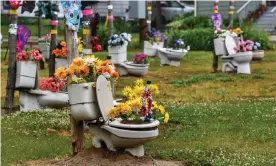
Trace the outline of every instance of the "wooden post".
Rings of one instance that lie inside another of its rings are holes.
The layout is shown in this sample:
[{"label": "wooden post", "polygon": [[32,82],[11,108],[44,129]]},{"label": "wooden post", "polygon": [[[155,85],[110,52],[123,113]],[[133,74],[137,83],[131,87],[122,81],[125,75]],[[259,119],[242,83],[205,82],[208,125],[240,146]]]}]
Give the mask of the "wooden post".
[{"label": "wooden post", "polygon": [[[16,50],[17,30],[17,9],[11,9],[10,12],[11,15],[10,16],[11,22],[9,32],[9,54],[8,71],[8,75],[6,89],[6,99],[5,103],[6,113],[9,113],[11,110],[13,106],[14,94],[15,89],[16,73]],[[15,30],[14,32],[10,32],[13,30]]]},{"label": "wooden post", "polygon": [[51,28],[52,26],[51,33],[51,39],[50,50],[49,63],[48,67],[49,65],[49,77],[53,76],[55,72],[55,57],[52,53],[52,49],[53,51],[56,47],[57,42],[56,44],[57,30],[58,24],[57,15],[55,14],[52,15],[51,24]]},{"label": "wooden post", "polygon": [[83,147],[84,130],[84,122],[82,121],[78,121],[73,118],[71,114],[70,116],[71,122],[72,138],[72,155],[74,156],[80,152],[82,151],[84,146]]},{"label": "wooden post", "polygon": [[[41,38],[43,35],[43,23],[42,16],[42,12],[39,8],[39,12],[38,10],[39,14],[38,19],[38,38]],[[43,70],[45,69],[44,61],[40,61],[40,69]]]},{"label": "wooden post", "polygon": [[91,42],[91,30],[90,26],[91,28],[90,22],[91,24],[91,19],[93,11],[91,8],[86,9],[82,10],[83,16],[83,35],[84,49],[92,49]]},{"label": "wooden post", "polygon": [[[212,45],[213,47],[213,63],[212,64],[213,72],[217,72],[218,68],[218,57],[215,53],[214,48],[215,50],[214,41]],[[213,9],[214,7],[213,11],[214,9],[213,13],[216,14],[218,13],[218,0],[217,1],[215,0],[214,6]],[[215,36],[215,34],[213,38],[214,40]]]},{"label": "wooden post", "polygon": [[147,5],[147,22],[146,20],[147,24],[147,30],[150,31],[151,29],[151,21],[152,9],[151,0],[148,0],[147,3],[146,7]]},{"label": "wooden post", "polygon": [[139,42],[142,43],[144,43],[142,42],[146,39],[146,35],[145,35],[147,30],[146,19],[139,19],[139,30],[140,28],[139,33]]},{"label": "wooden post", "polygon": [[233,21],[234,7],[234,0],[230,0],[229,2],[229,6],[228,19],[228,28],[229,30],[233,28]]},{"label": "wooden post", "polygon": [[108,24],[109,36],[113,35],[113,20],[114,18],[112,14],[113,9],[112,2],[109,0],[108,3]]}]

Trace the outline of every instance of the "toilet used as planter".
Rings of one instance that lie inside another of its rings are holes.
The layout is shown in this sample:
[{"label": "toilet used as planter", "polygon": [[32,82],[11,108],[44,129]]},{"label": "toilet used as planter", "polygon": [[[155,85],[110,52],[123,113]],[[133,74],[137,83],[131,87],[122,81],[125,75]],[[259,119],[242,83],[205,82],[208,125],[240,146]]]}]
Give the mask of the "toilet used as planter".
[{"label": "toilet used as planter", "polygon": [[160,64],[162,65],[179,66],[180,66],[180,62],[183,57],[187,54],[188,50],[184,49],[181,49],[175,50],[171,48],[158,48],[158,56],[160,59]]},{"label": "toilet used as planter", "polygon": [[[104,76],[99,76],[96,82],[96,93],[97,101],[95,101],[98,106],[90,110],[93,114],[93,118],[86,122],[93,136],[93,145],[97,148],[101,148],[103,142],[110,151],[115,151],[123,149],[129,152],[135,156],[144,156],[144,151],[143,144],[147,142],[152,140],[158,136],[159,132],[157,126],[159,125],[159,121],[155,120],[149,122],[144,124],[129,124],[121,123],[122,119],[119,118],[113,121],[109,121],[108,114],[109,110],[114,107],[114,103],[112,93],[109,87],[109,83]],[[83,118],[87,120],[85,116]],[[80,116],[77,117],[80,118]]]},{"label": "toilet used as planter", "polygon": [[111,61],[113,65],[114,64],[116,68],[116,71],[121,75],[119,76],[130,75],[137,76],[139,77],[144,76],[147,74],[149,66],[149,64],[136,64],[131,61],[127,61],[127,59],[126,46],[115,46],[118,47],[117,52],[116,50],[111,51],[110,46],[109,47],[109,56],[111,57]]},{"label": "toilet used as planter", "polygon": [[43,109],[47,108],[54,109],[60,108],[64,107],[68,105],[69,98],[67,93],[59,92],[44,91],[42,90],[37,89],[33,90],[20,90],[19,95],[19,100],[20,110],[23,111],[31,111]]},{"label": "toilet used as planter", "polygon": [[264,56],[264,50],[255,50],[257,51],[253,51],[253,54],[252,61],[259,61],[263,60]]},{"label": "toilet used as planter", "polygon": [[164,46],[164,42],[160,42],[156,43],[158,42],[151,43],[148,41],[144,41],[144,54],[149,55],[147,56],[152,56],[152,57],[157,55],[158,48],[163,48]]},{"label": "toilet used as planter", "polygon": [[229,55],[227,55],[221,56],[221,57],[223,63],[222,72],[236,72],[239,74],[249,74],[251,73],[250,68],[250,63],[252,59],[253,55],[252,51],[242,52],[235,53],[237,52],[233,49],[239,47],[233,37],[229,35],[227,35],[225,39],[225,43],[227,51]]}]

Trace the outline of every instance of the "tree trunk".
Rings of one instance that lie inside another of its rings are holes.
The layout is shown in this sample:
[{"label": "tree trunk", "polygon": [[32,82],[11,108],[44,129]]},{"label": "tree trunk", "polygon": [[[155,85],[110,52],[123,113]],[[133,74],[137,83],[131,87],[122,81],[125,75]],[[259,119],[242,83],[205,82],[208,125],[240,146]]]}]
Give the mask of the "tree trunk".
[{"label": "tree trunk", "polygon": [[[17,33],[13,34],[10,33],[9,36],[9,54],[8,71],[8,75],[6,89],[6,101],[5,103],[6,113],[9,113],[11,110],[13,106],[14,94],[15,89],[16,73],[16,47]],[[17,14],[12,14],[10,18],[11,18],[11,24],[13,24],[17,25]]]},{"label": "tree trunk", "polygon": [[108,24],[109,36],[113,35],[113,22],[112,7],[112,2],[109,0],[108,3]]},{"label": "tree trunk", "polygon": [[[57,25],[52,25],[51,36],[50,52],[49,63],[48,68],[49,66],[49,77],[53,76],[55,72],[55,57],[52,53],[52,49],[53,51],[56,47],[57,29]],[[51,22],[55,21],[59,21],[57,19],[57,15],[53,15],[53,17],[51,21]]]},{"label": "tree trunk", "polygon": [[[156,14],[157,12],[156,17],[156,29],[160,29],[158,30],[162,31],[164,30],[164,25],[162,23],[162,18],[161,9],[161,5],[160,1],[156,1],[155,4],[156,2],[156,8],[155,6],[156,10]],[[163,21],[165,21],[164,19]]]}]

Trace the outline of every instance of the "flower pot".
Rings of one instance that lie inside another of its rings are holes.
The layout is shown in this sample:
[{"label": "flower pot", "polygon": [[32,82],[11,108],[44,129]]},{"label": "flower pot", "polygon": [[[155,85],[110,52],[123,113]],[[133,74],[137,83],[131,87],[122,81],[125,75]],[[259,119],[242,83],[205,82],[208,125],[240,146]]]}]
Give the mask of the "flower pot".
[{"label": "flower pot", "polygon": [[225,39],[221,38],[217,38],[213,40],[214,44],[214,47],[215,55],[219,56],[226,55],[227,55],[227,52],[225,44]]},{"label": "flower pot", "polygon": [[121,46],[108,46],[108,52],[110,57],[111,55],[111,60],[113,64],[119,64],[125,61],[127,61],[127,45],[123,45]]},{"label": "flower pot", "polygon": [[88,82],[90,83],[72,84],[68,86],[69,101],[71,108],[71,113],[73,117],[77,120],[93,120],[97,119],[101,116],[97,100],[96,93],[96,88],[92,86],[95,85],[95,82]]},{"label": "flower pot", "polygon": [[56,71],[59,67],[63,67],[68,68],[68,63],[67,59],[63,58],[55,58],[55,69]]},{"label": "flower pot", "polygon": [[50,43],[44,42],[39,42],[38,45],[40,49],[40,50],[42,53],[42,54],[46,60],[48,60],[50,55]]},{"label": "flower pot", "polygon": [[263,59],[264,57],[264,50],[256,50],[258,51],[253,51],[253,56],[252,61],[259,61]]},{"label": "flower pot", "polygon": [[16,62],[16,80],[15,87],[18,88],[26,88],[30,89],[35,88],[36,82],[37,66],[35,62],[33,61],[18,61],[20,62]]},{"label": "flower pot", "polygon": [[154,42],[152,45],[150,42],[146,41],[144,41],[144,54],[147,54],[149,56],[156,56],[157,54],[157,49],[159,48],[163,48],[164,44],[164,42],[160,42],[158,43]]}]

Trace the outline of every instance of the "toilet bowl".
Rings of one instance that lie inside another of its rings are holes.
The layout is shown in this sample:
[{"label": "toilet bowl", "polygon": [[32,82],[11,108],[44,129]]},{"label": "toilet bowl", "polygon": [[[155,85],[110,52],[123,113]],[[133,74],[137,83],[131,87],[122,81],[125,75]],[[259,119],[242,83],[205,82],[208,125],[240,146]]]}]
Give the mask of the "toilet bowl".
[{"label": "toilet bowl", "polygon": [[185,56],[188,51],[185,49],[181,49],[175,50],[171,48],[158,48],[158,56],[160,59],[160,64],[162,65],[179,66],[180,66],[180,60]]},{"label": "toilet bowl", "polygon": [[88,123],[89,129],[93,136],[93,145],[97,148],[101,148],[103,142],[110,151],[115,151],[123,149],[129,152],[135,156],[143,156],[144,152],[143,143],[150,141],[157,137],[159,133],[157,126],[159,125],[159,121],[155,120],[142,124],[128,124],[122,123],[122,119],[118,118],[111,122],[107,116],[110,109],[114,107],[113,103],[113,97],[111,92],[108,86],[108,82],[104,76],[99,76],[96,83],[97,103],[98,101],[99,109],[90,111],[99,111],[100,117],[96,120],[92,121]]},{"label": "toilet bowl", "polygon": [[249,63],[251,62],[253,55],[252,51],[249,51],[245,52],[240,52],[236,54],[226,56],[222,56],[223,67],[222,68],[222,72],[226,72],[233,71],[238,73],[239,74],[250,74],[250,65]]},{"label": "toilet bowl", "polygon": [[149,64],[135,64],[131,61],[132,62],[126,61],[119,64],[114,65],[116,66],[116,70],[119,72],[120,76],[128,75],[139,76],[137,77],[145,76],[148,72]]},{"label": "toilet bowl", "polygon": [[46,91],[38,90],[20,90],[19,95],[19,100],[20,110],[23,111],[31,111],[38,110],[44,108],[53,108],[55,109],[64,107],[68,105],[69,98],[67,93],[57,92]]}]

